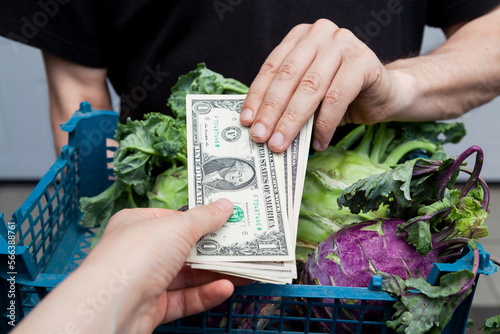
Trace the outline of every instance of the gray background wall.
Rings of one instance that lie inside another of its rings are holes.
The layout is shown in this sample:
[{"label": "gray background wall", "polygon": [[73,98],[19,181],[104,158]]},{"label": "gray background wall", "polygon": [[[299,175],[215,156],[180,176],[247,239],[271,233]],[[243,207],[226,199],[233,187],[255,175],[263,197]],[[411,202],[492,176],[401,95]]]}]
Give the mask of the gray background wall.
[{"label": "gray background wall", "polygon": [[40,52],[36,49],[12,42],[0,37],[0,179],[11,179],[20,180],[40,178],[55,159],[48,113],[48,98],[45,74]]},{"label": "gray background wall", "polygon": [[[46,79],[40,52],[36,49],[19,44],[0,37],[0,180],[32,180],[39,179],[48,169],[55,159],[49,122],[47,86]],[[500,97],[490,103],[474,110],[460,118],[466,125],[468,133],[459,145],[448,145],[447,152],[451,155],[459,154],[466,148],[472,145],[479,145],[485,151],[485,164],[482,175],[489,182],[500,182],[500,174],[497,169],[500,163]],[[427,52],[441,43],[444,39],[443,35],[440,30],[427,28],[424,39],[423,52]]]}]

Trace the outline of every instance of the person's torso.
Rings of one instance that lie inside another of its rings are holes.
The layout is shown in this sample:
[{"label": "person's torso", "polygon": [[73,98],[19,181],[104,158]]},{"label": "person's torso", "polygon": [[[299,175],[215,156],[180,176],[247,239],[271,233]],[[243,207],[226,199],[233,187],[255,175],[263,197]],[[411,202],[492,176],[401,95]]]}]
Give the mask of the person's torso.
[{"label": "person's torso", "polygon": [[140,1],[122,0],[110,0],[104,2],[101,21],[107,34],[105,41],[110,80],[122,100],[121,120],[129,117],[136,119],[149,112],[169,113],[166,103],[172,87],[180,76],[196,68],[196,63],[205,62],[208,68],[226,77],[235,79],[249,85],[268,55],[295,25],[303,23],[312,23],[321,18],[329,19],[339,26],[350,30],[373,50],[384,63],[418,53],[421,43],[426,14],[426,3],[407,0],[376,1],[318,0],[313,1],[265,0],[164,1],[156,0]]}]

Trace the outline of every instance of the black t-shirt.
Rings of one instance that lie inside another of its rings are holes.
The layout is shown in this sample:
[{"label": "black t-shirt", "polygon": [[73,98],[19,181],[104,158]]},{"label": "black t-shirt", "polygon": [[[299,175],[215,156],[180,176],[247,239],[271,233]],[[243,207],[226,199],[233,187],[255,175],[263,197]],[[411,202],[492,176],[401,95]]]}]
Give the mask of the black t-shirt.
[{"label": "black t-shirt", "polygon": [[73,62],[93,67],[107,67],[110,81],[121,98],[121,120],[129,116],[136,119],[149,112],[170,113],[166,105],[170,90],[180,75],[196,68],[196,63],[205,62],[208,68],[249,85],[267,56],[280,42],[293,26],[302,23],[312,23],[321,18],[326,18],[351,31],[374,51],[383,63],[418,54],[425,25],[445,27],[475,18],[499,4],[500,0],[356,0],[307,0],[301,1],[279,0],[217,0],[209,1],[169,0],[5,0],[0,5],[0,34],[44,50]]}]

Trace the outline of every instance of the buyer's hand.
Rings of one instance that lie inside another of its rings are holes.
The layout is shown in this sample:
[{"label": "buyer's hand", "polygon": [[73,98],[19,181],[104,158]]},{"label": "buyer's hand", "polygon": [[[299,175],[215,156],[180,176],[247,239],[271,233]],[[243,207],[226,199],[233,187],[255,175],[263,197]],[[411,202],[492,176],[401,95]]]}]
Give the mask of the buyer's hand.
[{"label": "buyer's hand", "polygon": [[337,126],[347,123],[372,124],[387,119],[390,110],[394,109],[399,95],[396,88],[394,76],[390,74],[372,51],[349,31],[338,27],[330,21],[323,19],[313,24],[297,25],[270,54],[251,86],[241,112],[241,123],[246,126],[251,126],[250,131],[252,138],[257,142],[264,142],[269,140],[268,145],[273,151],[280,152],[285,150],[302,127],[318,108],[313,139],[313,147],[317,150],[324,150],[329,143]]},{"label": "buyer's hand", "polygon": [[229,200],[219,200],[211,204],[183,212],[161,209],[127,209],[119,212],[111,218],[100,242],[75,272],[66,279],[41,302],[16,329],[15,333],[67,332],[69,329],[76,333],[151,333],[159,324],[204,311],[221,303],[230,296],[234,288],[233,283],[246,283],[250,281],[201,270],[192,270],[184,265],[190,251],[200,237],[215,230],[226,222],[232,212],[233,206]]}]

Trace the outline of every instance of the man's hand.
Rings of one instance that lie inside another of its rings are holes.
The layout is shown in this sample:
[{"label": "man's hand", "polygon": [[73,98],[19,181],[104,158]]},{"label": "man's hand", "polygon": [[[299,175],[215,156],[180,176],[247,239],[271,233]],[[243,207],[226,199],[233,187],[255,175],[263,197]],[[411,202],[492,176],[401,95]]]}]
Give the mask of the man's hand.
[{"label": "man's hand", "polygon": [[383,65],[368,47],[347,30],[339,28],[331,22],[323,19],[311,25],[299,25],[293,29],[268,57],[251,86],[241,112],[241,124],[250,127],[251,136],[257,142],[268,142],[269,147],[276,152],[284,151],[308,119],[316,113],[312,148],[323,151],[329,143],[337,126],[347,123],[368,124],[390,121],[433,121],[455,118],[474,108],[490,101],[500,94],[500,6],[481,17],[443,29],[449,39],[430,54],[411,58],[402,59]]},{"label": "man's hand", "polygon": [[[375,123],[386,119],[388,109],[394,108],[396,90],[394,80],[374,53],[350,31],[338,27],[328,20],[322,19],[315,23],[296,26],[273,51],[266,60],[251,86],[243,107],[241,121],[244,126],[251,126],[251,137],[258,142],[269,141],[268,145],[273,151],[280,152],[285,150],[309,118],[319,109],[316,116],[313,146],[316,150],[322,150],[327,147],[337,126],[347,123]],[[356,107],[346,113],[349,105],[357,99]]]}]

